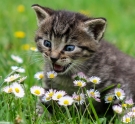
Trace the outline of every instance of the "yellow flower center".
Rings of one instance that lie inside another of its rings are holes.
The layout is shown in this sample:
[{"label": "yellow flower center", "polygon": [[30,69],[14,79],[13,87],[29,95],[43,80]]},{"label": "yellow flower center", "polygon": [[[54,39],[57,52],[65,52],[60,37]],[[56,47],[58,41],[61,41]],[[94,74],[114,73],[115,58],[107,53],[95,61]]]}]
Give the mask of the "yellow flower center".
[{"label": "yellow flower center", "polygon": [[55,92],[51,92],[48,94],[50,98],[51,97],[52,97],[54,93]]},{"label": "yellow flower center", "polygon": [[11,93],[12,92],[12,88],[9,88],[8,91],[8,93]]},{"label": "yellow flower center", "polygon": [[55,76],[53,73],[49,75],[49,78],[54,78]]},{"label": "yellow flower center", "polygon": [[109,96],[107,100],[110,101],[114,100],[113,99],[113,97]]},{"label": "yellow flower center", "polygon": [[10,78],[10,82],[11,81],[15,80],[14,76],[11,76]]},{"label": "yellow flower center", "polygon": [[81,97],[79,96],[78,96],[74,99],[77,101],[81,101]]},{"label": "yellow flower center", "polygon": [[125,120],[127,123],[131,121],[130,118],[126,118]]},{"label": "yellow flower center", "polygon": [[45,76],[42,74],[40,74],[39,77],[41,79]]},{"label": "yellow flower center", "polygon": [[95,79],[92,81],[94,84],[97,84],[98,81]]},{"label": "yellow flower center", "polygon": [[95,95],[95,93],[94,92],[90,92],[90,94],[93,98]]},{"label": "yellow flower center", "polygon": [[64,102],[65,105],[68,105],[69,103],[68,99],[67,101],[66,99]]},{"label": "yellow flower center", "polygon": [[35,90],[34,93],[38,95],[40,94],[40,90]]},{"label": "yellow flower center", "polygon": [[116,94],[119,98],[121,96],[121,92],[118,91]]},{"label": "yellow flower center", "polygon": [[133,109],[132,112],[135,112],[135,109]]},{"label": "yellow flower center", "polygon": [[20,89],[19,88],[15,88],[15,90],[18,94],[20,91]]},{"label": "yellow flower center", "polygon": [[123,105],[121,106],[126,108],[127,106],[127,104],[121,104]]},{"label": "yellow flower center", "polygon": [[82,82],[77,82],[77,86],[82,87]]},{"label": "yellow flower center", "polygon": [[46,100],[50,100],[52,98],[50,97],[46,97]]},{"label": "yellow flower center", "polygon": [[59,94],[57,95],[57,99],[59,99],[63,96],[60,94]]},{"label": "yellow flower center", "polygon": [[32,47],[30,48],[32,51],[36,51],[36,47]]},{"label": "yellow flower center", "polygon": [[115,110],[116,113],[120,113],[120,111],[119,110]]}]

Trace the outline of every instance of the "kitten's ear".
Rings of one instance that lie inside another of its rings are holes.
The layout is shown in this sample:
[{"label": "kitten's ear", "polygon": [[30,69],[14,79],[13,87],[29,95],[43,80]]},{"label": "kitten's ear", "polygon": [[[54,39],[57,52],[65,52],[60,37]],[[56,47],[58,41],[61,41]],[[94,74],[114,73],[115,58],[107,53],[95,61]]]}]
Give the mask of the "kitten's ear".
[{"label": "kitten's ear", "polygon": [[35,5],[32,5],[32,7],[35,11],[37,16],[37,20],[38,26],[40,25],[42,21],[46,19],[54,13],[54,10],[53,10],[49,8],[43,7],[37,4],[33,4]]},{"label": "kitten's ear", "polygon": [[92,36],[95,40],[99,41],[102,37],[104,33],[106,26],[106,19],[104,18],[97,18],[89,20],[88,20],[84,22],[85,31]]}]

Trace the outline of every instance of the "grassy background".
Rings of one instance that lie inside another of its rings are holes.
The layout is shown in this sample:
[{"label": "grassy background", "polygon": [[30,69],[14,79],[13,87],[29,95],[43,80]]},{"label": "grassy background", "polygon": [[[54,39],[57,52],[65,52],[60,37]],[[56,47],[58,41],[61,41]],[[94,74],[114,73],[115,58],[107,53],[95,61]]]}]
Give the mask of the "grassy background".
[{"label": "grassy background", "polygon": [[[108,23],[105,35],[105,39],[114,44],[121,50],[126,53],[134,57],[135,57],[135,34],[134,36],[135,30],[135,23],[134,25],[135,17],[135,7],[134,9],[135,1],[133,0],[78,0],[26,0],[4,0],[6,1],[1,0],[0,3],[0,74],[1,78],[0,79],[0,83],[2,83],[4,79],[11,71],[10,67],[13,65],[18,65],[23,67],[27,70],[26,71],[25,75],[29,76],[25,83],[28,84],[29,87],[35,84],[39,84],[40,86],[41,81],[38,81],[34,79],[34,74],[39,71],[41,71],[43,66],[43,62],[36,62],[36,55],[33,55],[33,59],[31,59],[31,54],[33,54],[28,51],[23,49],[22,48],[23,45],[28,44],[31,46],[35,46],[34,39],[34,35],[35,31],[37,28],[36,21],[36,17],[34,12],[31,7],[31,5],[37,3],[41,5],[55,9],[64,9],[78,12],[82,12],[86,13],[90,16],[97,17],[104,17],[107,19],[107,23]],[[24,63],[19,65],[20,64],[15,63],[11,58],[11,54],[13,54],[18,55],[24,59]],[[25,37],[21,39],[14,37],[14,32],[16,32],[17,31],[21,31],[25,32],[26,36]],[[6,116],[0,115],[0,122],[2,118],[3,119],[9,120],[8,116],[8,111],[6,111],[6,106],[3,107],[2,103],[1,103],[3,110],[0,110],[3,113],[7,113]],[[21,13],[17,12],[17,7],[20,5],[24,5],[25,9],[25,11]],[[2,92],[0,95],[1,101],[3,100]]]}]

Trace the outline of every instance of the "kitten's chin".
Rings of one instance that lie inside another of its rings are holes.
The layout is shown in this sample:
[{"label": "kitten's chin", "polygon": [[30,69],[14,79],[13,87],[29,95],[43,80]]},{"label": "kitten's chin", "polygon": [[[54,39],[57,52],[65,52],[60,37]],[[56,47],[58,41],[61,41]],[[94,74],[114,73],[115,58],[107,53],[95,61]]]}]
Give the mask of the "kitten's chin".
[{"label": "kitten's chin", "polygon": [[58,73],[62,73],[66,72],[66,71],[69,67],[71,64],[70,62],[68,65],[62,66],[57,64],[53,64],[53,67],[54,71]]}]

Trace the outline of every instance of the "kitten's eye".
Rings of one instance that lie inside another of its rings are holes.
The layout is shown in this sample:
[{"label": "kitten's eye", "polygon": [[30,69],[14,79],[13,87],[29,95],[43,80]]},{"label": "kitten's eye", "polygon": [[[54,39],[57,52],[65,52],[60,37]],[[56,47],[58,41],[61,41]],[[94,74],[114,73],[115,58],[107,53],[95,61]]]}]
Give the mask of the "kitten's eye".
[{"label": "kitten's eye", "polygon": [[73,51],[75,48],[75,46],[73,45],[66,45],[64,49],[66,51]]},{"label": "kitten's eye", "polygon": [[47,40],[44,40],[44,46],[51,48],[51,42]]}]

